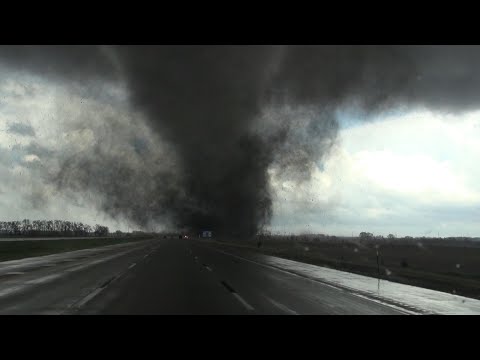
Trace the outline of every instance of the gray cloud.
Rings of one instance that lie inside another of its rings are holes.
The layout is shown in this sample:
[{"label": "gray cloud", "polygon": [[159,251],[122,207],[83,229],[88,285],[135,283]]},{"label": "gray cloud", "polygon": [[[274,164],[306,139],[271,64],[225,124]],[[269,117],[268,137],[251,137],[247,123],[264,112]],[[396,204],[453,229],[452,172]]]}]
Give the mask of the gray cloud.
[{"label": "gray cloud", "polygon": [[291,46],[283,55],[283,60],[274,82],[276,87],[286,89],[289,98],[295,103],[312,103],[336,106],[354,103],[366,110],[371,111],[404,104],[426,106],[437,110],[462,111],[477,107],[480,102],[480,71],[477,65],[480,58],[480,46],[375,46]]},{"label": "gray cloud", "polygon": [[112,61],[104,47],[89,45],[12,45],[8,46],[4,45],[0,47],[0,57],[3,64],[10,66],[18,70],[38,73],[53,78],[62,80],[66,79],[79,81],[84,83],[100,75],[105,78],[113,78],[115,75],[115,69],[112,65]]},{"label": "gray cloud", "polygon": [[34,137],[35,135],[35,131],[31,125],[23,123],[17,122],[10,124],[7,131],[11,133],[20,135],[25,136],[30,136]]}]

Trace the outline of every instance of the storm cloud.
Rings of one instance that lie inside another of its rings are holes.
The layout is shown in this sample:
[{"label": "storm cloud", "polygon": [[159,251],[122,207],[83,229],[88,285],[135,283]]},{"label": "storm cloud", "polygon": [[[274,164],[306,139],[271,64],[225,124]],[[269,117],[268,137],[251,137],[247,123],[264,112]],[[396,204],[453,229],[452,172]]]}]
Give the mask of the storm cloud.
[{"label": "storm cloud", "polygon": [[[156,136],[150,143],[142,138],[130,138],[114,118],[99,116],[101,111],[91,114],[97,121],[91,125],[109,135],[96,138],[90,147],[77,152],[67,151],[56,170],[49,169],[48,181],[54,181],[59,188],[78,192],[91,191],[102,196],[101,208],[113,216],[124,216],[142,226],[151,221],[168,221],[174,228],[194,230],[205,228],[232,235],[252,235],[269,222],[272,214],[272,191],[269,180],[269,171],[273,170],[297,182],[308,180],[315,163],[327,155],[336,139],[338,128],[335,110],[350,106],[364,113],[380,112],[395,107],[425,107],[446,112],[462,112],[479,107],[480,101],[480,48],[467,46],[191,46],[56,46],[0,47],[0,60],[8,67],[45,76],[72,88],[76,93],[110,102],[104,90],[107,83],[126,87],[128,104],[168,148],[158,145]],[[83,113],[76,126],[92,122]],[[127,148],[135,155],[134,161],[125,152]],[[117,142],[108,141],[118,133]]]},{"label": "storm cloud", "polygon": [[35,136],[35,132],[32,126],[31,125],[17,122],[9,125],[7,131],[11,133],[26,136]]}]

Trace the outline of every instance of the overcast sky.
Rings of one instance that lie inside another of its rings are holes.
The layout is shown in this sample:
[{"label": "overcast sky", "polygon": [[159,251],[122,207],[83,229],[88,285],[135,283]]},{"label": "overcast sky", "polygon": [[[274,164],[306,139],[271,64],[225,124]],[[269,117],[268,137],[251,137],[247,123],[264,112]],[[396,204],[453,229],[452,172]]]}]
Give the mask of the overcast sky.
[{"label": "overcast sky", "polygon": [[[339,114],[341,128],[337,142],[327,157],[319,163],[312,180],[301,185],[290,183],[271,172],[271,181],[274,191],[274,213],[271,230],[283,232],[318,232],[339,235],[358,234],[361,230],[381,234],[436,236],[480,236],[480,183],[476,180],[480,174],[478,163],[480,156],[480,111],[454,115],[416,109],[405,110],[387,115],[379,115],[371,119],[357,118],[355,114],[344,112]],[[118,133],[111,134],[112,147],[124,138],[122,134],[134,132],[137,140],[134,147],[152,139],[140,116],[131,112],[126,104],[126,93],[119,87],[105,87],[102,98],[83,96],[57,83],[49,82],[39,77],[8,71],[0,79],[0,220],[41,219],[59,219],[83,221],[90,224],[101,223],[116,229],[127,230],[129,225],[123,218],[112,219],[97,209],[97,200],[94,195],[86,193],[76,194],[59,191],[52,185],[45,182],[36,170],[41,166],[55,166],[51,158],[64,151],[83,151],[93,145],[102,123],[94,121],[99,112],[107,113],[118,122]],[[76,127],[78,113],[93,120]]]},{"label": "overcast sky", "polygon": [[[66,154],[84,153],[92,150],[97,141],[101,141],[109,147],[125,145],[124,135],[126,131],[134,135],[138,133],[139,138],[148,138],[149,132],[140,122],[134,126],[130,123],[136,117],[125,108],[125,95],[120,88],[112,87],[104,87],[104,98],[86,97],[59,83],[50,82],[40,77],[10,70],[1,72],[0,90],[0,220],[41,219],[60,219],[85,222],[91,224],[100,223],[115,229],[128,230],[130,225],[122,218],[112,219],[99,210],[97,194],[60,191],[49,181],[44,181],[45,171],[36,171],[41,167],[52,167],[58,165],[57,158]],[[111,136],[105,137],[105,127],[111,130],[115,125],[118,129],[117,133],[108,132]],[[111,124],[103,124],[108,117],[116,120]],[[105,99],[114,99],[111,103]],[[92,178],[99,175],[92,173]]]},{"label": "overcast sky", "polygon": [[378,234],[388,234],[428,236],[478,236],[480,232],[480,185],[477,180],[480,173],[478,162],[480,147],[477,140],[480,133],[480,112],[472,112],[459,116],[417,110],[388,116],[378,116],[369,122],[359,122],[351,115],[344,119],[338,143],[326,161],[319,166],[312,182],[300,189],[280,181],[275,184],[284,200],[276,203],[277,215],[274,221],[274,228],[279,231],[317,231],[341,235],[357,234],[361,231],[369,231]]}]

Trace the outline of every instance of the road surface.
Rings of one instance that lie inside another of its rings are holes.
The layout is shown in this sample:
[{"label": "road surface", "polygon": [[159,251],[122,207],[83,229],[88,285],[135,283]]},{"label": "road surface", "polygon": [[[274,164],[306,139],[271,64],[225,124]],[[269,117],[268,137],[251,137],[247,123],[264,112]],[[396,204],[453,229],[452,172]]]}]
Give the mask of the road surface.
[{"label": "road surface", "polygon": [[259,254],[253,255],[239,249],[223,247],[194,239],[158,239],[34,258],[0,263],[0,314],[261,314],[284,315],[319,314],[368,314],[392,315],[412,313],[409,308],[386,303],[340,286],[336,286],[282,269],[273,264],[270,258]]}]

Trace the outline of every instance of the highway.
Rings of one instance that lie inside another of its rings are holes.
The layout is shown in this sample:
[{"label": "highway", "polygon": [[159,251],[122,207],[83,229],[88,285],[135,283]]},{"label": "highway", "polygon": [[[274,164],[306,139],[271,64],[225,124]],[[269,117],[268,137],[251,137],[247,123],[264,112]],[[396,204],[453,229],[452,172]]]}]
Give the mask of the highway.
[{"label": "highway", "polygon": [[158,239],[41,257],[0,263],[0,314],[103,314],[171,314],[214,315],[219,314],[259,315],[349,314],[362,315],[391,315],[415,313],[410,307],[384,301],[347,288],[299,274],[273,264],[272,258],[233,247],[228,247],[193,239]]}]

